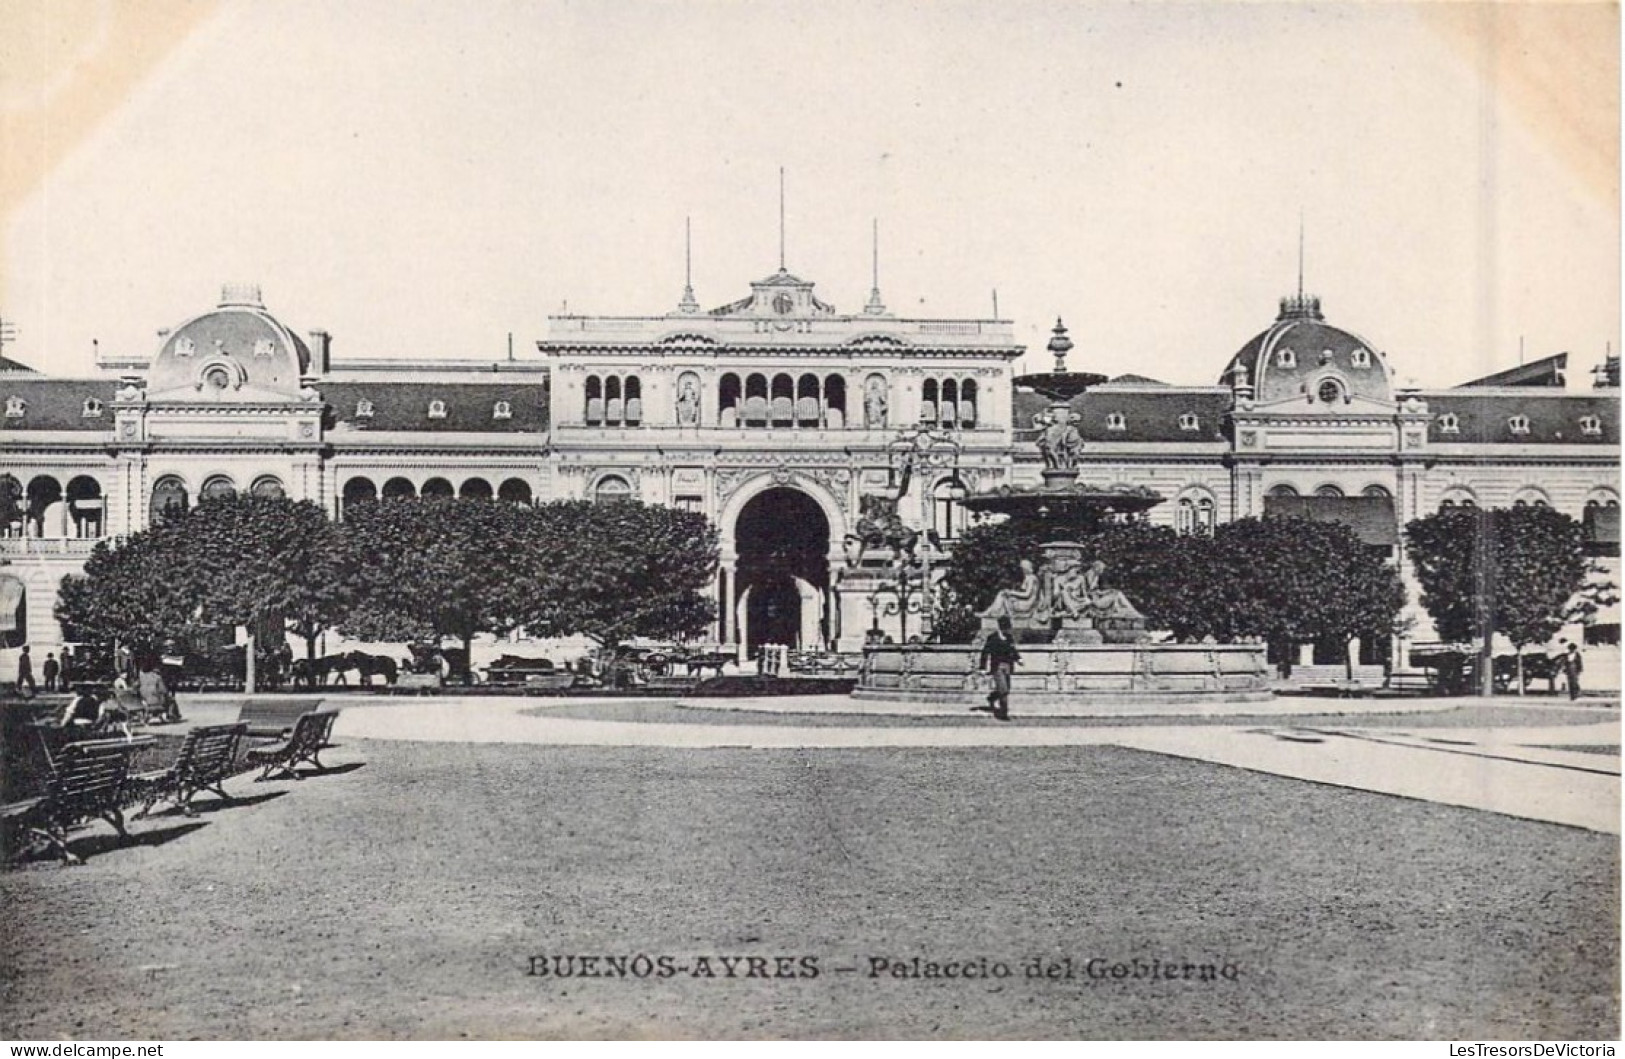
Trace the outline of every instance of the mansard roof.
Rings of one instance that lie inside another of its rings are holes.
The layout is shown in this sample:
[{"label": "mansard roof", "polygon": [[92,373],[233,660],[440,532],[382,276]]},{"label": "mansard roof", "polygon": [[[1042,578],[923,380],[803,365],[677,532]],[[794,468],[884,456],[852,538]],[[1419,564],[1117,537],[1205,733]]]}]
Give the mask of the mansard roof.
[{"label": "mansard roof", "polygon": [[[19,416],[0,415],[0,431],[67,431],[106,432],[111,430],[112,422],[111,406],[118,384],[115,380],[97,379],[51,379],[29,371],[0,377],[0,406],[15,396],[24,402],[24,413]],[[101,416],[85,416],[86,399],[98,401],[102,408]]]},{"label": "mansard roof", "polygon": [[[1132,442],[1197,443],[1224,441],[1223,418],[1233,402],[1230,390],[1218,387],[1184,388],[1159,384],[1145,387],[1107,386],[1093,388],[1071,399],[1069,407],[1082,418],[1075,424],[1087,443]],[[1012,399],[1012,424],[1018,441],[1032,439],[1037,433],[1032,417],[1049,409],[1051,401],[1030,389],[1017,388]],[[1196,430],[1182,429],[1181,418],[1189,413],[1198,417]],[[1122,416],[1122,429],[1112,429],[1107,423],[1113,414]]]},{"label": "mansard roof", "polygon": [[[1591,444],[1616,447],[1620,444],[1619,401],[1616,396],[1588,393],[1570,394],[1559,391],[1524,390],[1520,392],[1470,388],[1420,393],[1432,416],[1429,428],[1429,440],[1434,443],[1549,444]],[[1593,417],[1598,421],[1599,433],[1582,433],[1582,417]],[[1516,415],[1527,419],[1528,432],[1513,432],[1512,421]],[[1445,416],[1455,417],[1455,432],[1444,431]]]},{"label": "mansard roof", "polygon": [[[316,383],[319,394],[330,409],[329,428],[341,430],[446,433],[487,433],[506,434],[546,432],[549,426],[550,387],[546,378],[484,382],[443,382],[353,381]],[[499,401],[507,401],[511,415],[507,418],[495,418],[493,409]],[[444,402],[444,417],[430,417],[429,408],[434,401]],[[371,416],[357,415],[362,401],[371,403]]]}]

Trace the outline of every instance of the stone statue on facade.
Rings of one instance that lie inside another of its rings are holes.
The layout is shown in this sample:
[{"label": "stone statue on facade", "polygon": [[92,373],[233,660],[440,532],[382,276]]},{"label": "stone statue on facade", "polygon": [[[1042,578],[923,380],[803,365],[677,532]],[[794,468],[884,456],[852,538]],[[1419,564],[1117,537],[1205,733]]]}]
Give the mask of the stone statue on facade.
[{"label": "stone statue on facade", "polygon": [[685,376],[680,380],[677,402],[677,421],[679,426],[698,426],[700,414],[700,398],[698,382],[693,376]]},{"label": "stone statue on facade", "polygon": [[887,402],[885,381],[878,377],[871,377],[866,384],[864,402],[865,426],[869,428],[884,428],[887,424]]}]

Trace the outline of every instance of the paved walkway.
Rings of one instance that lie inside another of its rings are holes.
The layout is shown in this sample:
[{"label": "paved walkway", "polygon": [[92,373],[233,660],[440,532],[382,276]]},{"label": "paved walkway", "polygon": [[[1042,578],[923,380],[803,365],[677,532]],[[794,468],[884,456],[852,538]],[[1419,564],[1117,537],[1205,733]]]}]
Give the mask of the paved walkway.
[{"label": "paved walkway", "polygon": [[[864,726],[857,717],[850,726],[795,726],[793,713],[836,712],[841,701],[778,700],[763,723],[671,723],[592,720],[548,715],[548,699],[439,697],[425,700],[339,700],[345,709],[335,728],[334,738],[585,746],[790,749],[795,748],[1030,747],[1110,745],[1216,763],[1314,782],[1500,813],[1614,834],[1620,834],[1620,723],[1617,712],[1585,707],[1596,723],[1544,727],[1414,728],[1339,727],[1336,715],[1304,725],[1304,703],[1326,700],[1279,700],[1265,713],[1252,703],[1253,722],[1235,725],[1181,725],[1175,717],[1126,726],[988,724],[984,726]],[[233,719],[238,699],[189,703],[190,719],[203,723]],[[1298,721],[1257,725],[1256,717],[1291,716]],[[1426,704],[1442,710],[1461,705],[1458,701]],[[1346,712],[1373,713],[1343,704]]]}]

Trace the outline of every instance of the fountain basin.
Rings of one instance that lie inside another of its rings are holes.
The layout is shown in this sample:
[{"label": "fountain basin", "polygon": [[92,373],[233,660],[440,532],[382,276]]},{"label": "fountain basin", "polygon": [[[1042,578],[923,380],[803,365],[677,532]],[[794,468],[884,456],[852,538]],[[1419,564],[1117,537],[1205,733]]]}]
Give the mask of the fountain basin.
[{"label": "fountain basin", "polygon": [[[1264,645],[1101,644],[1020,644],[1021,660],[1012,677],[1011,707],[1018,712],[1042,713],[1046,707],[1060,710],[1150,700],[1189,702],[1246,702],[1272,699]],[[932,645],[885,645],[866,648],[858,685],[851,695],[855,700],[973,705],[985,704],[992,679],[979,671],[980,651],[971,645]]]}]

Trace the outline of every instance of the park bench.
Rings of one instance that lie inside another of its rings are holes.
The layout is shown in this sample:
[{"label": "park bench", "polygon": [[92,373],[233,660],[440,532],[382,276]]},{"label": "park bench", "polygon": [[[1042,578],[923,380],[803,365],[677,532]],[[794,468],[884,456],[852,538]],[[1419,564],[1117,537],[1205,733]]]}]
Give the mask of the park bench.
[{"label": "park bench", "polygon": [[117,739],[72,742],[60,749],[52,759],[46,792],[41,796],[0,806],[0,823],[6,830],[8,855],[24,846],[11,840],[20,832],[47,840],[61,855],[65,865],[83,863],[67,846],[67,834],[72,828],[100,817],[112,824],[123,841],[129,839],[121,812],[131,756],[137,746],[152,742]]},{"label": "park bench", "polygon": [[300,717],[319,708],[321,700],[308,698],[266,698],[245,700],[239,708],[237,722],[248,725],[245,734],[250,737],[282,738],[289,734]]},{"label": "park bench", "polygon": [[320,770],[325,768],[319,760],[319,751],[331,746],[328,740],[339,710],[309,712],[299,717],[288,737],[281,742],[263,745],[249,749],[246,756],[249,763],[264,768],[257,781],[269,779],[274,769],[295,779],[303,779],[302,775],[295,771],[295,765],[307,761]]},{"label": "park bench", "polygon": [[238,745],[248,726],[240,722],[236,724],[195,727],[189,732],[172,766],[164,770],[132,776],[132,782],[145,802],[137,817],[147,816],[157,802],[166,797],[172,798],[187,816],[196,815],[190,801],[200,791],[211,790],[227,801],[232,800],[222,787],[236,763]]}]

